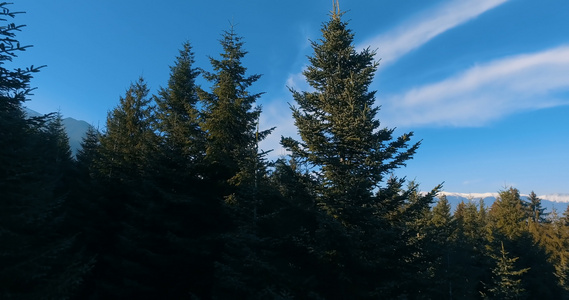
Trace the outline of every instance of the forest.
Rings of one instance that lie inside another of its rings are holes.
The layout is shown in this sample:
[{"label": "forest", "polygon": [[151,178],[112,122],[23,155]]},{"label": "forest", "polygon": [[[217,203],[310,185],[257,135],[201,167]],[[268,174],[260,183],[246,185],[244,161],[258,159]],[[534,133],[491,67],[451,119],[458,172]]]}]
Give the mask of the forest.
[{"label": "forest", "polygon": [[[108,114],[105,129],[90,128],[76,157],[72,155],[59,113],[27,118],[23,105],[33,97],[33,77],[42,67],[6,68],[17,62],[17,55],[31,46],[20,45],[16,34],[25,26],[12,23],[19,14],[4,2],[0,6],[0,226],[0,299],[569,299],[569,212],[546,211],[535,193],[523,201],[517,188],[505,187],[490,208],[474,200],[461,203],[453,212],[445,196],[438,196],[442,184],[423,193],[416,182],[393,176],[394,169],[403,168],[420,148],[420,141],[413,141],[413,131],[397,136],[393,128],[383,128],[376,116],[379,106],[369,88],[378,66],[373,49],[355,50],[353,33],[336,4],[321,29],[321,39],[311,42],[313,51],[304,74],[311,91],[291,90],[291,111],[299,136],[280,138],[289,155],[273,161],[257,145],[274,130],[257,126],[262,110],[257,103],[262,94],[249,91],[261,75],[249,74],[241,59],[247,55],[242,37],[231,27],[222,34],[220,53],[210,57],[211,72],[195,64],[191,43],[185,41],[171,65],[169,79],[154,95],[142,77],[133,82]],[[203,77],[210,85],[202,88],[195,81]]]}]

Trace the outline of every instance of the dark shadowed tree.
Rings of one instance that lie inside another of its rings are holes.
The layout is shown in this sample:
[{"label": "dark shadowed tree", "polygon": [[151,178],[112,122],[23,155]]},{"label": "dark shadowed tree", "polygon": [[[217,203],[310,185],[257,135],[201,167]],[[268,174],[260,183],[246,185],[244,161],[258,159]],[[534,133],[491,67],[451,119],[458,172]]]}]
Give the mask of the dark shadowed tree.
[{"label": "dark shadowed tree", "polygon": [[161,242],[163,248],[169,247],[169,259],[163,263],[163,274],[169,274],[161,279],[163,289],[169,290],[169,297],[181,298],[189,294],[202,298],[211,298],[214,268],[214,257],[218,257],[219,249],[219,234],[225,225],[227,219],[220,201],[216,196],[214,185],[211,181],[205,180],[204,175],[208,167],[204,161],[206,141],[206,133],[200,126],[201,121],[197,88],[195,81],[200,72],[194,65],[194,57],[190,44],[185,42],[174,64],[170,68],[171,72],[167,87],[160,89],[158,95],[154,97],[157,104],[156,118],[156,127],[160,135],[160,151],[158,158],[156,181],[160,189],[162,201],[161,206],[168,221],[163,223],[163,229],[167,234],[167,239]]},{"label": "dark shadowed tree", "polygon": [[198,180],[197,175],[198,167],[202,162],[204,154],[205,140],[205,132],[201,130],[200,125],[199,112],[197,106],[198,101],[196,79],[200,73],[194,66],[194,55],[190,44],[186,42],[176,58],[174,65],[170,67],[170,76],[167,86],[159,90],[158,95],[153,97],[157,105],[156,114],[156,126],[160,135],[161,155],[161,167],[160,176],[164,178],[164,184],[168,185],[171,191],[182,191],[186,188],[195,189]]},{"label": "dark shadowed tree", "polygon": [[456,234],[456,223],[451,213],[451,207],[445,195],[441,195],[438,202],[426,216],[426,221],[420,230],[420,234],[423,238],[424,244],[423,258],[425,267],[420,278],[424,280],[425,290],[431,297],[435,297],[439,299],[453,299],[453,287],[456,276],[455,248]]},{"label": "dark shadowed tree", "polygon": [[99,138],[100,143],[94,156],[94,183],[99,189],[96,194],[93,213],[97,215],[88,226],[90,235],[87,247],[90,252],[97,255],[97,262],[80,298],[100,298],[119,297],[126,298],[147,296],[152,297],[156,295],[156,286],[152,283],[160,278],[159,274],[153,270],[156,257],[155,248],[159,245],[150,241],[156,234],[155,217],[162,211],[152,209],[157,207],[160,199],[153,180],[156,168],[156,158],[157,138],[153,126],[153,110],[146,83],[142,78],[131,85],[117,107],[108,113],[106,130]]},{"label": "dark shadowed tree", "polygon": [[500,192],[498,198],[492,206],[489,212],[488,241],[488,247],[489,255],[494,257],[497,256],[502,243],[512,257],[517,257],[517,264],[520,269],[527,269],[520,277],[522,285],[530,299],[541,297],[552,299],[560,298],[562,292],[557,285],[552,283],[557,281],[554,275],[555,271],[554,267],[550,262],[549,255],[535,237],[540,233],[536,230],[532,233],[532,226],[538,224],[528,217],[527,209],[524,206],[518,190],[512,187]]},{"label": "dark shadowed tree", "polygon": [[486,211],[481,200],[478,208],[472,200],[459,203],[453,216],[457,225],[456,237],[453,242],[453,250],[449,265],[452,271],[452,293],[454,298],[461,299],[479,299],[479,291],[483,289],[481,282],[490,280],[490,279],[492,263],[486,254],[487,237],[486,228],[487,226]]},{"label": "dark shadowed tree", "polygon": [[31,78],[40,68],[32,67],[10,70],[5,68],[5,64],[12,61],[17,55],[31,46],[23,46],[16,38],[16,34],[25,25],[16,25],[9,20],[19,14],[10,10],[6,2],[0,4],[0,215],[0,299],[68,299],[81,283],[84,275],[89,269],[89,263],[74,251],[75,237],[64,230],[65,224],[63,205],[67,201],[65,179],[70,160],[67,137],[62,130],[60,118],[52,119],[48,116],[27,118],[21,105],[27,101],[33,89],[30,85]]},{"label": "dark shadowed tree", "polygon": [[[228,31],[223,32],[220,42],[223,50],[219,58],[209,57],[213,71],[203,73],[206,80],[212,84],[209,92],[198,88],[198,93],[202,109],[200,126],[205,134],[205,150],[203,179],[208,191],[208,200],[214,203],[223,203],[230,216],[227,228],[231,228],[223,236],[223,249],[220,253],[221,257],[216,264],[214,296],[219,298],[230,297],[241,298],[262,297],[261,292],[271,288],[262,284],[267,277],[263,275],[269,266],[259,253],[260,240],[256,231],[263,199],[262,193],[266,190],[266,164],[263,159],[265,153],[258,150],[258,145],[273,129],[259,131],[258,121],[262,108],[256,104],[262,93],[251,92],[252,85],[259,79],[261,75],[247,75],[247,69],[241,61],[247,53],[243,48],[243,39],[237,35],[233,27]],[[220,218],[219,220],[227,221],[229,218]]]}]

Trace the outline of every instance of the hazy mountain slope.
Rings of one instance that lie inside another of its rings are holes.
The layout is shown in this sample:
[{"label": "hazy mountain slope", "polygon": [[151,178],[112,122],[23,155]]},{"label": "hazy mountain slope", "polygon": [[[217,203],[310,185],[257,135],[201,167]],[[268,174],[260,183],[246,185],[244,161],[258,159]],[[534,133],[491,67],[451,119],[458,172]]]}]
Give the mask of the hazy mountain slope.
[{"label": "hazy mountain slope", "polygon": [[62,120],[66,132],[69,138],[69,142],[73,155],[75,155],[77,151],[81,146],[80,144],[88,129],[89,125],[86,121],[78,120],[71,118],[66,118]]},{"label": "hazy mountain slope", "polygon": [[[77,120],[73,118],[67,117],[62,120],[65,128],[66,134],[68,135],[70,147],[74,156],[80,147],[80,144],[89,126],[87,122],[81,120]],[[30,117],[41,116],[42,114],[32,110],[25,108],[26,114]]]}]

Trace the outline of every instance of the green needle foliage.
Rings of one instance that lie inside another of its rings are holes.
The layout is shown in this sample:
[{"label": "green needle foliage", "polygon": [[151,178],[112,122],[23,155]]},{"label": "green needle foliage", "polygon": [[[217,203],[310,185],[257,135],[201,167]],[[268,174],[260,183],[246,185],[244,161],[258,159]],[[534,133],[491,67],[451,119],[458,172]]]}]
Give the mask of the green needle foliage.
[{"label": "green needle foliage", "polygon": [[262,107],[254,105],[263,93],[252,93],[248,90],[260,77],[260,75],[246,75],[247,70],[240,61],[248,53],[242,49],[243,45],[242,38],[237,35],[232,27],[229,31],[225,31],[220,42],[223,49],[220,59],[209,57],[214,72],[204,72],[204,76],[212,85],[210,93],[200,88],[198,92],[203,107],[201,128],[206,133],[206,162],[211,165],[208,177],[213,180],[220,183],[222,196],[231,196],[235,190],[226,186],[229,184],[234,187],[254,186],[255,175],[259,167],[260,155],[257,148],[258,142],[264,139],[273,129],[258,131],[258,122]]},{"label": "green needle foliage", "polygon": [[[4,65],[30,46],[21,46],[14,35],[23,27],[7,21],[17,15],[0,2],[0,299],[372,299],[569,299],[569,209],[561,215],[548,214],[533,191],[526,202],[517,189],[505,189],[489,209],[483,201],[460,203],[452,213],[453,202],[442,195],[435,207],[432,203],[440,185],[425,194],[415,182],[391,175],[413,157],[420,143],[411,143],[412,131],[395,137],[395,130],[381,127],[374,91],[369,91],[379,64],[372,49],[355,50],[353,34],[335,0],[329,20],[322,25],[322,38],[312,42],[313,51],[304,75],[311,89],[307,91],[290,90],[296,103],[291,110],[300,138],[283,137],[280,142],[291,154],[270,164],[258,145],[273,129],[259,130],[260,107],[257,103],[263,93],[251,92],[260,75],[246,75],[244,41],[231,29],[222,34],[220,58],[210,57],[211,73],[196,66],[190,42],[183,43],[165,86],[152,95],[143,78],[131,84],[117,106],[109,112],[103,133],[90,127],[75,160],[71,156],[60,113],[29,119],[21,106],[31,94],[30,80],[38,68],[7,70]],[[196,85],[202,75],[210,85],[207,91]]]},{"label": "green needle foliage", "polygon": [[392,139],[393,129],[380,128],[380,122],[376,117],[379,107],[375,105],[375,91],[368,90],[378,65],[374,60],[375,52],[369,48],[357,53],[353,44],[353,33],[347,28],[348,24],[341,19],[342,13],[337,10],[332,12],[331,18],[322,28],[322,38],[317,42],[312,42],[314,53],[309,59],[311,65],[303,73],[308,83],[315,90],[301,92],[291,89],[295,101],[299,107],[292,107],[293,115],[301,140],[290,138],[283,138],[281,142],[297,159],[310,165],[321,184],[322,203],[330,213],[349,223],[357,222],[358,216],[349,212],[349,207],[361,207],[370,204],[374,191],[391,171],[405,164],[417,150],[419,143],[408,146],[412,132]]},{"label": "green needle foliage", "polygon": [[496,264],[492,271],[493,275],[492,287],[488,289],[490,294],[490,299],[527,299],[526,292],[522,284],[521,276],[531,268],[517,269],[516,270],[515,263],[519,258],[517,257],[511,258],[505,249],[503,243],[501,243],[501,247],[499,255],[494,255],[491,257],[495,260]]},{"label": "green needle foliage", "polygon": [[12,61],[18,54],[32,46],[21,46],[15,35],[25,25],[16,25],[8,20],[16,17],[18,13],[11,11],[8,4],[4,2],[0,4],[0,299],[68,299],[81,284],[85,273],[89,271],[89,261],[83,260],[78,252],[73,251],[76,244],[75,236],[65,229],[65,207],[70,199],[66,198],[71,160],[68,139],[63,130],[60,114],[29,118],[25,114],[22,106],[34,90],[29,86],[33,76],[40,68],[33,67],[11,70],[5,68],[5,64]]},{"label": "green needle foliage", "polygon": [[[405,165],[419,147],[419,143],[409,145],[412,132],[393,138],[394,129],[382,128],[376,116],[379,109],[375,102],[375,91],[368,91],[379,63],[374,60],[375,52],[367,48],[358,53],[353,44],[354,35],[342,19],[343,14],[336,3],[329,19],[322,27],[322,39],[312,42],[314,54],[309,57],[310,64],[303,74],[313,91],[297,91],[291,88],[292,95],[299,107],[292,107],[293,117],[301,140],[289,137],[281,139],[282,145],[291,152],[293,159],[307,166],[313,173],[318,203],[334,220],[342,225],[344,229],[323,253],[323,258],[334,263],[331,273],[336,275],[333,293],[347,297],[354,295],[361,298],[386,296],[392,293],[406,293],[401,289],[412,289],[410,282],[404,280],[414,268],[412,262],[422,244],[414,239],[415,229],[409,230],[408,225],[417,221],[430,203],[436,190],[424,196],[418,194],[417,186],[411,184],[407,190],[403,188],[404,180],[386,177],[395,169]],[[362,277],[347,279],[345,273],[356,274],[358,269]],[[399,254],[399,258],[393,257],[393,248]]]},{"label": "green needle foliage", "polygon": [[115,179],[120,181],[151,176],[147,167],[156,146],[156,137],[152,126],[153,118],[153,109],[151,105],[151,100],[148,96],[149,90],[144,80],[141,77],[135,84],[134,82],[127,91],[125,96],[120,98],[120,105],[109,113],[107,120],[106,132],[100,137],[101,145],[101,174],[110,179]]},{"label": "green needle foliage", "polygon": [[170,69],[170,76],[167,87],[160,89],[154,99],[157,105],[156,120],[156,126],[161,138],[160,144],[162,157],[160,166],[162,166],[161,175],[173,190],[183,190],[185,186],[195,186],[197,173],[204,157],[205,134],[200,127],[200,118],[197,106],[199,99],[197,95],[197,87],[195,81],[200,73],[198,69],[194,67],[194,55],[190,44],[186,41],[180,51],[175,63]]}]

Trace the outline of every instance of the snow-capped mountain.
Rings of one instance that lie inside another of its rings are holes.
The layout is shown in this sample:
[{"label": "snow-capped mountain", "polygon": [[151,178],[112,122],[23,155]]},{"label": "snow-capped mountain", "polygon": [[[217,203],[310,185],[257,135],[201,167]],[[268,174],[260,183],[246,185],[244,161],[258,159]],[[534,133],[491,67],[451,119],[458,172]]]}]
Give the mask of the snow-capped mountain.
[{"label": "snow-capped mountain", "polygon": [[[455,209],[457,205],[461,202],[475,201],[477,203],[482,199],[486,207],[490,207],[496,200],[499,195],[498,193],[467,193],[445,192],[440,192],[439,195],[445,195],[450,204],[453,210]],[[569,205],[569,194],[551,194],[547,195],[543,195],[537,197],[542,200],[542,205],[549,213],[554,209],[559,213],[563,213]],[[521,198],[526,201],[528,195],[520,194]]]},{"label": "snow-capped mountain", "polygon": [[[492,198],[496,199],[499,194],[497,193],[464,193],[444,192],[440,192],[440,194],[446,195],[448,199],[448,197],[456,197],[468,199],[481,199]],[[541,195],[537,196],[543,201],[544,200],[554,202],[569,203],[569,194],[550,194],[546,195]],[[526,198],[530,195],[523,194],[519,195],[524,198]]]}]

